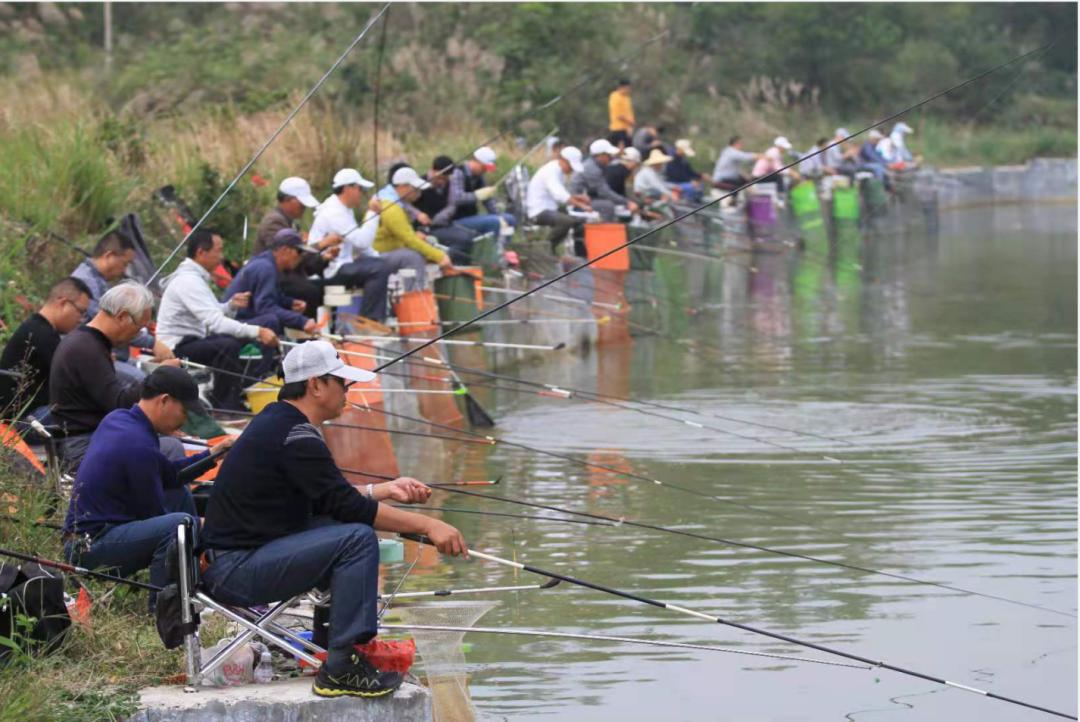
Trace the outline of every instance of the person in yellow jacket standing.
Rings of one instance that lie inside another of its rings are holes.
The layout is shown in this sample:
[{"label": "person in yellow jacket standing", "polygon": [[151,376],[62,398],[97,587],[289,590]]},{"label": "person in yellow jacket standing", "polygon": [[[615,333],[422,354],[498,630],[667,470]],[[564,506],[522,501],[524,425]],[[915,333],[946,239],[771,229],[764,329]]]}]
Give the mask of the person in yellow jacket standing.
[{"label": "person in yellow jacket standing", "polygon": [[381,189],[378,196],[382,204],[382,210],[378,217],[378,229],[375,235],[374,248],[383,258],[391,257],[399,261],[408,258],[399,267],[412,268],[417,271],[415,279],[406,283],[406,290],[417,290],[423,288],[425,281],[425,264],[436,263],[447,276],[456,272],[447,253],[429,242],[420,234],[415,231],[401,202],[414,202],[428,183],[411,167],[403,167],[394,172],[390,184]]},{"label": "person in yellow jacket standing", "polygon": [[629,146],[636,122],[634,115],[631,94],[631,84],[629,79],[621,79],[616,88],[609,95],[608,101],[609,115],[609,141],[621,149]]}]

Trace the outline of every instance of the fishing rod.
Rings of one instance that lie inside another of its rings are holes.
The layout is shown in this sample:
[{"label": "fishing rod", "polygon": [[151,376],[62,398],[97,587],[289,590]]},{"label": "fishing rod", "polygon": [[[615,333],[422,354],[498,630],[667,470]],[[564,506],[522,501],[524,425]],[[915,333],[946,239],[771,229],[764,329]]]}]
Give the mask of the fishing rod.
[{"label": "fishing rod", "polygon": [[[440,343],[447,345],[465,346],[502,349],[534,350],[541,351],[556,351],[564,349],[566,345],[564,341],[554,345],[507,343],[503,342],[491,342],[475,340],[466,340],[448,339]],[[392,340],[402,343],[421,343],[425,340],[407,336],[399,336],[395,337],[368,335],[356,335],[346,334],[341,337],[346,341],[364,343],[380,340]]]},{"label": "fishing rod", "polygon": [[[562,296],[556,296],[545,294],[539,294],[544,298],[558,302],[563,302],[578,305],[588,305],[612,311],[618,311],[622,309],[622,305],[618,303],[614,304],[592,301],[570,297]],[[523,293],[522,291],[515,289],[481,286],[480,291],[487,293],[497,293],[507,295]]]},{"label": "fishing rod", "polygon": [[639,235],[588,260],[584,263],[543,282],[520,297],[506,301],[493,307],[429,340],[427,344],[408,350],[396,359],[374,368],[375,373],[414,354],[442,339],[456,334],[465,328],[498,312],[541,289],[546,288],[638,242],[701,212],[756,184],[776,177],[781,173],[842,143],[848,141],[954,91],[971,84],[1042,49],[1040,48],[1022,54],[1008,61],[952,86],[898,112],[884,118],[840,140],[836,140],[815,152],[781,167],[766,175],[747,182],[732,191],[658,225]]},{"label": "fishing rod", "polygon": [[[457,596],[459,595],[514,591],[538,590],[549,589],[561,584],[560,580],[549,580],[543,583],[538,584],[477,588],[455,589],[450,588],[439,590],[398,593],[396,599]],[[378,595],[381,600],[385,595]]]},{"label": "fishing rod", "polygon": [[196,222],[147,281],[147,285],[151,284],[184,246],[195,231],[199,229],[217,208],[226,196],[247,173],[276,139],[280,135],[360,42],[374,25],[388,10],[390,6],[389,1],[370,18],[364,27],[343,52],[298,104],[225,188],[208,209]]},{"label": "fishing rod", "polygon": [[[611,316],[605,316],[598,318],[547,318],[535,319],[531,318],[515,319],[502,319],[478,321],[474,323],[455,321],[439,321],[435,320],[410,322],[399,322],[397,326],[428,326],[432,325],[451,326],[469,323],[469,325],[484,326],[527,324],[537,325],[542,324],[603,324],[611,321]],[[427,341],[426,346],[433,345]]]},{"label": "fishing rod", "polygon": [[[576,524],[588,526],[618,526],[618,524],[582,519],[564,519],[535,515],[473,510],[451,507],[433,507],[393,505],[397,508],[414,511],[448,512],[474,515],[516,519]],[[441,488],[446,485],[427,485]]]},{"label": "fishing rod", "polygon": [[968,595],[1012,604],[1072,618],[1078,616],[1072,613],[1010,598],[943,583],[926,580],[906,575],[874,569],[853,564],[775,548],[631,520],[624,517],[614,517],[598,513],[578,511],[520,499],[438,485],[429,485],[444,492],[458,494],[597,520],[673,535],[718,543],[827,565],[867,574],[882,576],[910,583],[935,587]]},{"label": "fishing rod", "polygon": [[[639,603],[676,612],[683,615],[708,621],[858,662],[872,667],[885,669],[905,675],[988,697],[1000,701],[1068,719],[1078,719],[1074,716],[1039,705],[970,686],[880,660],[870,658],[759,627],[709,614],[568,575],[546,570],[527,564],[506,559],[490,554],[470,549],[467,555],[504,566],[554,579]],[[402,537],[423,544],[432,544],[426,537],[409,533],[400,533]]]},{"label": "fishing rod", "polygon": [[497,188],[509,178],[511,174],[524,164],[525,160],[529,158],[532,154],[542,146],[546,144],[547,140],[556,134],[559,130],[558,126],[554,126],[543,138],[524,153],[513,166],[492,185]]},{"label": "fishing rod", "polygon": [[381,29],[375,78],[373,90],[374,95],[373,130],[373,160],[372,167],[377,177],[379,168],[378,140],[379,130],[379,115],[381,92],[381,72],[385,50],[390,11],[388,7]]},{"label": "fishing rod", "polygon": [[0,548],[0,555],[37,564],[44,567],[52,568],[72,574],[126,585],[155,592],[162,592],[162,587],[122,577],[94,571],[72,564],[56,561],[30,554],[26,554],[3,548]]},{"label": "fishing rod", "polygon": [[865,670],[871,670],[871,666],[864,664],[858,665],[833,661],[721,647],[616,636],[551,632],[529,629],[481,627],[458,627],[439,625],[398,624],[380,624],[380,629],[393,631],[398,630],[407,631],[411,630],[457,632],[471,632],[559,638],[580,640],[614,642],[682,649],[687,649],[737,654],[775,659]]}]

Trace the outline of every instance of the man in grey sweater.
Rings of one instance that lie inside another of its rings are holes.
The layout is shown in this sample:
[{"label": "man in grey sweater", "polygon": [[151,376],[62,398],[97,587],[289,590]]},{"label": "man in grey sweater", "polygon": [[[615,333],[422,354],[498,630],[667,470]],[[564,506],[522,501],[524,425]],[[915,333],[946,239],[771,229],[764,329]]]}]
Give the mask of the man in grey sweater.
[{"label": "man in grey sweater", "polygon": [[613,220],[616,205],[626,205],[631,212],[637,212],[638,208],[637,204],[612,190],[605,178],[603,169],[621,152],[604,138],[593,142],[589,147],[590,157],[584,161],[583,170],[571,177],[569,188],[570,193],[575,196],[586,195],[591,199],[592,208],[606,221]]},{"label": "man in grey sweater", "polygon": [[[260,375],[265,372],[272,356],[268,348],[278,345],[278,339],[273,330],[259,324],[257,319],[242,322],[232,318],[237,309],[246,307],[250,302],[250,293],[238,293],[225,303],[220,303],[212,291],[210,273],[221,261],[223,254],[223,240],[210,230],[201,229],[193,233],[187,244],[187,257],[164,282],[164,291],[158,316],[158,336],[177,356],[237,374],[245,372],[239,353],[247,342],[257,342],[263,347],[265,363],[247,371],[253,375]],[[239,376],[215,372],[212,403],[217,407],[232,410],[243,410],[240,394],[244,381]]]}]

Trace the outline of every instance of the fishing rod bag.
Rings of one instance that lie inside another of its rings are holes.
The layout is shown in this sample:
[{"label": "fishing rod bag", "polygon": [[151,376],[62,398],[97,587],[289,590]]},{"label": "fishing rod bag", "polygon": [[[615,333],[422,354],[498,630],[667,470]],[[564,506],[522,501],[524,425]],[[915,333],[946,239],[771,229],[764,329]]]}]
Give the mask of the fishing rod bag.
[{"label": "fishing rod bag", "polygon": [[0,561],[0,665],[7,663],[18,649],[25,653],[48,654],[55,650],[64,639],[71,625],[71,621],[64,599],[64,578],[33,563],[22,563],[18,565]]}]

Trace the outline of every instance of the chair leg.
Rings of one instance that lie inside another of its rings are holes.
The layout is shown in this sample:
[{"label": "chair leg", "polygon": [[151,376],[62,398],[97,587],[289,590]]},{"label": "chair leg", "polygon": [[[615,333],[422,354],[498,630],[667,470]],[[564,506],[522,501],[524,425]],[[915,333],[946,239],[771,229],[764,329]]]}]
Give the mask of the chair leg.
[{"label": "chair leg", "polygon": [[306,652],[297,649],[287,641],[272,633],[264,626],[272,621],[294,603],[295,598],[282,602],[260,617],[257,622],[253,622],[202,593],[197,593],[196,598],[203,604],[243,627],[247,630],[240,634],[203,667],[202,674],[206,675],[218,667],[242,644],[257,636],[287,652],[299,657],[317,669],[323,662]]},{"label": "chair leg", "polygon": [[180,524],[177,531],[179,582],[179,588],[181,600],[181,622],[190,631],[184,639],[187,679],[186,692],[196,692],[202,675],[201,664],[201,648],[197,626],[193,625],[194,619],[192,602],[193,584],[193,557],[190,549],[187,524]]}]

